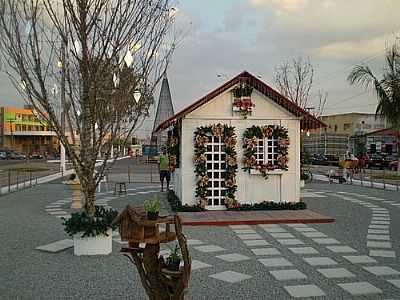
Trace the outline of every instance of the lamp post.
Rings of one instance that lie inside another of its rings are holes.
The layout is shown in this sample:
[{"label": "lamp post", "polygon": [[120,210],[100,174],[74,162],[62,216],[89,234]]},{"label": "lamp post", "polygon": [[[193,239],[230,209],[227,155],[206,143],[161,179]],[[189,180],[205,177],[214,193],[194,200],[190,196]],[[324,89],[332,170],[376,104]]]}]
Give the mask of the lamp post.
[{"label": "lamp post", "polygon": [[[65,70],[66,66],[65,57],[66,44],[62,39],[61,44],[61,59],[58,63],[58,66],[61,70],[61,136],[65,136],[65,98],[66,94],[65,87]],[[66,170],[66,162],[65,147],[62,141],[60,139],[60,171],[63,175]]]}]

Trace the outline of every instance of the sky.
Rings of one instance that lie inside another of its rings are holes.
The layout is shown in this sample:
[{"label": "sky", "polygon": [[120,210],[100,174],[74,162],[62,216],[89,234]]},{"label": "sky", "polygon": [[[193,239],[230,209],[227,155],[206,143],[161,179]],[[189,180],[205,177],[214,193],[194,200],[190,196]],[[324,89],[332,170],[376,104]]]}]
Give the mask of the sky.
[{"label": "sky", "polygon": [[[315,69],[314,84],[312,92],[311,107],[319,90],[329,93],[324,114],[348,112],[374,112],[377,102],[374,94],[356,86],[351,86],[345,79],[354,65],[365,63],[372,67],[375,73],[380,74],[383,69],[385,48],[388,44],[392,44],[400,35],[399,0],[176,0],[178,11],[176,17],[175,32],[184,32],[184,38],[175,52],[168,71],[168,75],[175,111],[179,111],[244,70],[251,72],[269,85],[274,86],[273,77],[275,67],[285,61],[300,57],[309,57]],[[0,75],[0,105],[14,105],[23,104],[4,75]]]}]

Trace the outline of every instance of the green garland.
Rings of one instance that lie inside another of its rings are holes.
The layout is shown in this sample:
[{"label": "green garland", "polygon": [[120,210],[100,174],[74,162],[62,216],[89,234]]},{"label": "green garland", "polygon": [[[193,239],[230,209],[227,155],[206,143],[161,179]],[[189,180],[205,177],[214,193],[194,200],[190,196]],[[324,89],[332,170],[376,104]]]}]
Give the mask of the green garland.
[{"label": "green garland", "polygon": [[170,164],[171,172],[174,172],[176,168],[179,168],[180,163],[179,158],[180,154],[179,151],[180,143],[179,130],[176,121],[173,125],[172,129],[168,132],[167,149],[170,159]]},{"label": "green garland", "polygon": [[236,136],[234,131],[234,127],[221,124],[216,124],[211,126],[204,126],[198,127],[194,134],[194,159],[195,173],[197,177],[196,196],[200,201],[200,206],[204,208],[208,203],[207,198],[207,188],[209,179],[207,175],[207,170],[206,163],[207,159],[205,154],[206,150],[206,146],[211,136],[221,136],[222,139],[225,145],[226,163],[226,170],[225,185],[226,189],[225,204],[228,207],[235,207],[238,203],[235,197],[235,193],[237,189],[236,176],[238,166],[237,161],[237,154],[235,149],[236,141]]},{"label": "green garland", "polygon": [[[259,170],[265,179],[268,179],[268,172],[278,169],[283,170],[288,170],[288,150],[289,142],[288,131],[285,127],[278,125],[266,125],[264,126],[253,126],[246,129],[243,136],[243,140],[244,156],[243,163],[244,167],[242,169],[249,172],[253,169]],[[278,140],[278,156],[275,164],[267,163],[269,164],[261,164],[257,163],[255,155],[256,151],[257,139],[262,139],[272,136]]]}]

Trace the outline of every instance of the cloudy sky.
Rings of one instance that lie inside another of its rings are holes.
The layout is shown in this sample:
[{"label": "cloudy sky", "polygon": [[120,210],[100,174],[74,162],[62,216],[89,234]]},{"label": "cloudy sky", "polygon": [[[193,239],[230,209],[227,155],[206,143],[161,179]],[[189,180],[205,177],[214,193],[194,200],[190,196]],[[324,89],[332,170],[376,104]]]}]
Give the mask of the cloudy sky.
[{"label": "cloudy sky", "polygon": [[[356,111],[373,113],[376,103],[375,97],[360,88],[349,86],[345,79],[354,64],[365,63],[370,64],[376,73],[381,73],[385,46],[395,40],[396,36],[400,36],[399,0],[179,0],[176,30],[186,32],[184,41],[176,51],[168,73],[175,110],[179,110],[196,100],[243,70],[247,70],[273,86],[273,68],[286,60],[302,56],[309,57],[315,69],[314,96],[319,88],[329,93],[325,114]],[[0,76],[0,105],[23,104],[10,87],[6,77]],[[216,76],[223,73],[222,77]]]}]

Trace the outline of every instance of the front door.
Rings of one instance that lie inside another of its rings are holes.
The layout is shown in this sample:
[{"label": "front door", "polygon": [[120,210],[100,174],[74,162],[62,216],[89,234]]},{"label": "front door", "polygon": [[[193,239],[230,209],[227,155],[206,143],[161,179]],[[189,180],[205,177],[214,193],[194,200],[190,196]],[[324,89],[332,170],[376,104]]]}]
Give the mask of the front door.
[{"label": "front door", "polygon": [[226,165],[226,161],[225,144],[224,144],[221,136],[210,136],[209,139],[209,143],[206,144],[206,159],[207,175],[209,179],[207,190],[207,196],[208,204],[206,209],[213,210],[218,210],[225,209],[225,196],[226,190],[225,185]]}]

